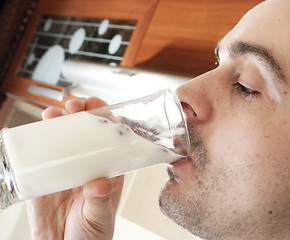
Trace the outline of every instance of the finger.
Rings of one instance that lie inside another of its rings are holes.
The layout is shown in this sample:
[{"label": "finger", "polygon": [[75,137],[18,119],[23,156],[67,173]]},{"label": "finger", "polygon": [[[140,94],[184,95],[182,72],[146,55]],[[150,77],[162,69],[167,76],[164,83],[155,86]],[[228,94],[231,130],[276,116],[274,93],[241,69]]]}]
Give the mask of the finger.
[{"label": "finger", "polygon": [[75,98],[71,100],[70,99],[67,103],[66,101],[65,107],[68,113],[74,113],[82,111],[86,110],[85,109],[85,105],[86,99],[84,98]]},{"label": "finger", "polygon": [[93,224],[99,222],[103,223],[103,226],[110,226],[112,221],[115,217],[122,190],[123,183],[124,177],[120,176],[113,179],[103,178],[97,179],[85,185],[83,189],[83,193],[85,198],[85,203],[83,209],[83,214],[88,221]]},{"label": "finger", "polygon": [[83,190],[85,198],[88,199],[99,197],[102,197],[108,195],[112,190],[112,183],[110,179],[106,178],[99,178],[101,179],[97,179],[90,182],[85,185]]},{"label": "finger", "polygon": [[86,104],[86,110],[87,110],[92,114],[106,118],[113,122],[117,122],[114,116],[110,110],[109,108],[101,108],[109,105],[104,101],[99,98],[95,97],[91,97],[87,99]]},{"label": "finger", "polygon": [[44,120],[57,117],[62,116],[63,116],[63,114],[62,109],[55,107],[50,107],[46,109],[42,112],[42,117]]},{"label": "finger", "polygon": [[89,98],[88,98],[85,104],[86,110],[91,110],[97,108],[104,107],[102,106],[107,106],[108,104],[104,101],[99,98],[95,97],[91,97]]},{"label": "finger", "polygon": [[112,190],[112,184],[109,178],[102,178],[93,181],[89,183],[84,186],[83,192],[85,199],[85,203],[83,207],[83,215],[88,222],[95,228],[98,229],[98,224],[101,223],[104,229],[100,229],[101,231],[106,232],[109,230],[105,228],[111,225],[112,218],[114,217],[114,214],[110,197],[110,194]]}]

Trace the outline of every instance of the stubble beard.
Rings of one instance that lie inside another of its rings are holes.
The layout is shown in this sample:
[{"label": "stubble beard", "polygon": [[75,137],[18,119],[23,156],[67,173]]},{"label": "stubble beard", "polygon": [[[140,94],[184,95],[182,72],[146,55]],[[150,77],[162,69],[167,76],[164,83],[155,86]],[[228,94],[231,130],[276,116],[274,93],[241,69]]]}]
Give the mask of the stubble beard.
[{"label": "stubble beard", "polygon": [[[190,126],[189,131],[191,135],[192,153],[191,155],[195,162],[191,165],[193,169],[187,169],[185,176],[178,176],[173,172],[169,170],[170,179],[163,188],[160,194],[159,201],[160,208],[163,213],[179,225],[186,229],[193,234],[208,240],[233,239],[277,239],[276,237],[270,238],[268,236],[277,236],[286,232],[289,227],[289,211],[286,210],[287,202],[281,211],[281,206],[268,203],[271,206],[276,206],[271,210],[270,221],[265,218],[257,218],[261,212],[261,208],[268,205],[266,200],[270,193],[266,192],[264,198],[265,202],[254,206],[236,215],[229,209],[231,201],[227,202],[228,191],[223,185],[232,181],[234,185],[236,181],[231,178],[233,176],[231,170],[224,166],[213,169],[207,166],[212,160],[208,155],[207,147],[203,142],[194,128]],[[236,164],[235,171],[235,175],[241,175],[244,183],[248,180],[243,177],[245,171],[249,173],[244,176],[250,176],[254,173],[250,165],[246,170],[243,166],[240,170]],[[193,176],[197,174],[198,180]],[[231,183],[224,186],[231,186]],[[233,185],[233,190],[237,187]],[[185,183],[186,187],[181,186]],[[284,240],[289,238],[280,238]]]},{"label": "stubble beard", "polygon": [[[191,146],[191,155],[194,160],[193,166],[194,170],[197,174],[199,179],[197,186],[193,193],[198,198],[193,198],[180,192],[171,191],[170,183],[172,182],[168,181],[161,191],[159,199],[159,205],[162,212],[176,223],[191,232],[191,233],[202,237],[203,233],[205,230],[202,223],[207,211],[205,211],[205,206],[207,205],[205,201],[206,197],[206,193],[204,192],[205,186],[203,186],[202,177],[206,169],[206,164],[208,161],[208,156],[206,148],[195,128],[190,124],[188,124]],[[168,173],[171,180],[172,181],[176,180],[175,179],[174,173],[168,168]],[[207,228],[206,231],[210,231]]]},{"label": "stubble beard", "polygon": [[[177,224],[186,229],[191,233],[204,239],[213,240],[232,239],[233,236],[242,236],[241,239],[250,239],[248,234],[250,234],[249,229],[255,227],[252,220],[249,216],[239,216],[239,219],[228,219],[224,221],[226,215],[227,209],[216,209],[215,205],[212,201],[212,195],[216,194],[214,201],[219,202],[219,197],[224,194],[221,187],[224,181],[229,181],[224,177],[229,174],[223,174],[224,169],[222,167],[218,169],[210,169],[207,167],[211,160],[208,155],[207,147],[195,129],[191,126],[189,130],[191,137],[192,158],[194,162],[191,169],[186,169],[187,173],[186,176],[178,176],[169,170],[169,175],[171,180],[166,183],[160,194],[159,201],[159,205],[162,212]],[[185,183],[187,185],[185,191],[181,185]],[[182,179],[182,183],[178,183],[179,180]],[[197,174],[198,179],[194,178]],[[175,177],[177,181],[174,183]]]}]

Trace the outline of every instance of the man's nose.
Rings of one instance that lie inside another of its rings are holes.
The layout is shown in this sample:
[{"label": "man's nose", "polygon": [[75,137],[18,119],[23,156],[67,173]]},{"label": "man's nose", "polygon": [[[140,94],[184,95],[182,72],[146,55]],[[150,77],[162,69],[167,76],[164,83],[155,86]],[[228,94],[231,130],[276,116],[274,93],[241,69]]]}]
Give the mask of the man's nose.
[{"label": "man's nose", "polygon": [[176,90],[176,92],[181,102],[184,111],[186,115],[187,119],[193,123],[204,123],[207,121],[209,121],[212,116],[213,112],[213,105],[212,100],[210,96],[210,87],[209,80],[206,79],[207,77],[205,73],[204,75],[197,77],[182,85]]}]

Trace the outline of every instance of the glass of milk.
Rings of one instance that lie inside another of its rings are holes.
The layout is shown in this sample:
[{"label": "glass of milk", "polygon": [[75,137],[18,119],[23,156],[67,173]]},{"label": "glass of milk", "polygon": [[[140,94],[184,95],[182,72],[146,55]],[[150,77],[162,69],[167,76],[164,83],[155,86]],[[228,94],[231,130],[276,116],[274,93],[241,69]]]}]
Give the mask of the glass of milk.
[{"label": "glass of milk", "polygon": [[85,111],[4,130],[1,131],[0,178],[0,207],[5,208],[14,203],[21,201],[80,186],[96,178],[103,177],[114,177],[135,170],[158,164],[173,162],[185,156],[189,149],[189,140],[185,116],[177,96],[170,88],[139,99],[91,110]]}]

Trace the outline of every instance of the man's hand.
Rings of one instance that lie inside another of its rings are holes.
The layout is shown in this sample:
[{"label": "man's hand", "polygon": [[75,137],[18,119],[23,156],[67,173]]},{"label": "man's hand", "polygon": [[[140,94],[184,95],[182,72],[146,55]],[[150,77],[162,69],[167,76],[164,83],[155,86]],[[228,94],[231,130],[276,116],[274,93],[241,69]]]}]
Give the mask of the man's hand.
[{"label": "man's hand", "polygon": [[[31,228],[32,240],[39,240],[56,240],[60,239],[79,240],[86,239],[103,240],[112,239],[114,230],[115,217],[122,190],[123,182],[124,178],[121,176],[110,179],[104,178],[94,180],[81,187],[45,196],[27,201],[28,217]],[[69,113],[73,113],[81,111],[88,110],[106,105],[102,100],[93,97],[88,99],[78,98],[69,101],[66,105],[66,109]],[[62,116],[63,114],[61,110],[54,107],[50,107],[43,112],[43,120],[47,119]]]}]

